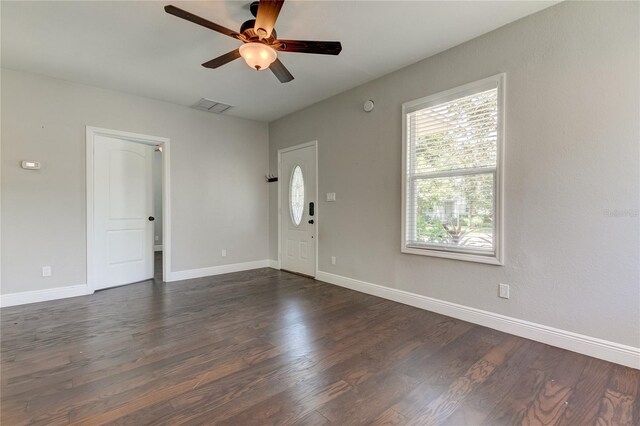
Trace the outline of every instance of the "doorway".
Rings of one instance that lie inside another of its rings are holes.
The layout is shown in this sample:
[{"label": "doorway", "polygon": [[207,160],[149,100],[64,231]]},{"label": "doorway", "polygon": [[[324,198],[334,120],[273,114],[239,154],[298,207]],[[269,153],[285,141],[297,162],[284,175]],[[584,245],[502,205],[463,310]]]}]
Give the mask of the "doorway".
[{"label": "doorway", "polygon": [[155,145],[152,162],[153,192],[154,216],[154,244],[153,248],[154,254],[154,278],[162,282],[162,267],[163,245],[163,222],[162,218],[163,192],[162,190],[163,186],[162,182],[163,172],[163,146]]},{"label": "doorway", "polygon": [[312,142],[284,149],[278,151],[279,163],[279,256],[281,269],[300,274],[315,277],[317,261],[317,228],[318,224],[317,199],[317,141]]},{"label": "doorway", "polygon": [[[159,245],[155,243],[159,228],[163,252],[157,257],[162,259],[162,280],[166,280],[170,262],[170,227],[169,214],[170,210],[169,187],[169,139],[91,127],[87,127],[87,284],[91,291],[142,281],[154,278],[154,254]],[[154,187],[160,184],[162,202],[159,211],[154,202]],[[154,181],[154,162],[160,152],[160,183]]]}]

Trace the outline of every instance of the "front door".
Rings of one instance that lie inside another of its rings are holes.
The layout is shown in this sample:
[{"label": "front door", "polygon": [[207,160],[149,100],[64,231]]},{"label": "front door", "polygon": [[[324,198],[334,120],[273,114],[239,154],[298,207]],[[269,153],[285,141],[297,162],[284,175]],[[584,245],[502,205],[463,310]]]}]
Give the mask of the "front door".
[{"label": "front door", "polygon": [[280,249],[281,269],[315,277],[316,265],[316,231],[317,227],[316,218],[317,201],[316,186],[316,146],[313,144],[281,151],[281,159],[279,180],[280,188],[280,219],[281,245]]},{"label": "front door", "polygon": [[96,135],[94,141],[94,250],[95,290],[151,279],[154,275],[153,254],[153,216],[152,168],[153,146],[100,135]]}]

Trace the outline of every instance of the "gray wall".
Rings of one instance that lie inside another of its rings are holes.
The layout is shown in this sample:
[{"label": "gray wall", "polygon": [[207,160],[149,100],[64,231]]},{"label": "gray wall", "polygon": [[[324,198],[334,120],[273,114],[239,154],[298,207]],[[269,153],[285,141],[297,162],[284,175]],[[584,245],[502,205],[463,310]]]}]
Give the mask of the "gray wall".
[{"label": "gray wall", "polygon": [[[177,271],[265,259],[268,255],[268,233],[267,229],[268,189],[263,179],[268,166],[268,131],[265,123],[215,115],[171,104],[48,78],[3,69],[1,74],[2,106],[2,180],[1,232],[2,238],[2,294],[86,284],[86,254],[85,125],[166,137],[171,138],[172,254],[172,270]],[[36,172],[23,170],[18,165],[25,159],[42,161],[42,169]],[[52,265],[53,277],[41,278],[42,265]],[[223,248],[227,250],[227,258],[220,257]]]},{"label": "gray wall", "polygon": [[[639,3],[567,2],[530,16],[454,48],[269,124],[270,172],[277,173],[277,150],[316,139],[319,145],[319,270],[407,291],[637,347],[640,343],[639,217],[639,86],[640,64]],[[400,253],[401,163],[401,103],[502,72],[507,72],[506,101],[505,266],[494,266]],[[270,257],[277,259],[277,186],[270,185]],[[511,284],[511,299],[497,298],[497,283]],[[362,112],[362,102],[373,98],[377,108],[371,113]],[[326,192],[337,192],[337,202],[326,203]],[[606,210],[623,210],[621,217],[608,216]],[[337,265],[331,265],[331,255],[337,256]]]}]

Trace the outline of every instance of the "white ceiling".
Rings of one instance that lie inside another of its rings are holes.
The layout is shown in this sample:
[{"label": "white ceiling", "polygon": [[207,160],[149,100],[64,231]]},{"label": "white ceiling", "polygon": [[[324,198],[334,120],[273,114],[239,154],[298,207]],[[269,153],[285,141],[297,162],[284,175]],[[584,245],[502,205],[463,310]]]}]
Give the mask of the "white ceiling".
[{"label": "white ceiling", "polygon": [[442,51],[556,3],[552,1],[293,1],[285,2],[276,27],[279,37],[288,39],[337,40],[342,41],[343,51],[339,56],[281,53],[279,57],[296,79],[283,85],[268,71],[255,72],[240,59],[215,70],[205,69],[199,64],[239,47],[238,41],[167,14],[163,10],[163,5],[172,4],[237,31],[242,22],[251,18],[247,1],[180,2],[169,1],[87,1],[1,2],[1,59],[3,67],[46,75],[190,106],[204,96],[234,106],[224,114],[266,121],[270,121]]}]

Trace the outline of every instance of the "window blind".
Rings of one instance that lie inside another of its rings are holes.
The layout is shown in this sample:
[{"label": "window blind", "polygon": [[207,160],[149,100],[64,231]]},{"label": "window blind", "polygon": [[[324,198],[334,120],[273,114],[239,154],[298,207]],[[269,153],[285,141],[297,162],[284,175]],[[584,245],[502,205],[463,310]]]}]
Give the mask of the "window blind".
[{"label": "window blind", "polygon": [[405,113],[406,126],[405,213],[405,243],[407,247],[431,249],[491,256],[495,256],[497,163],[498,153],[498,81],[493,81],[489,88],[484,84],[474,90],[465,89],[459,93],[449,93],[446,97],[433,99],[421,104],[415,105]]}]

